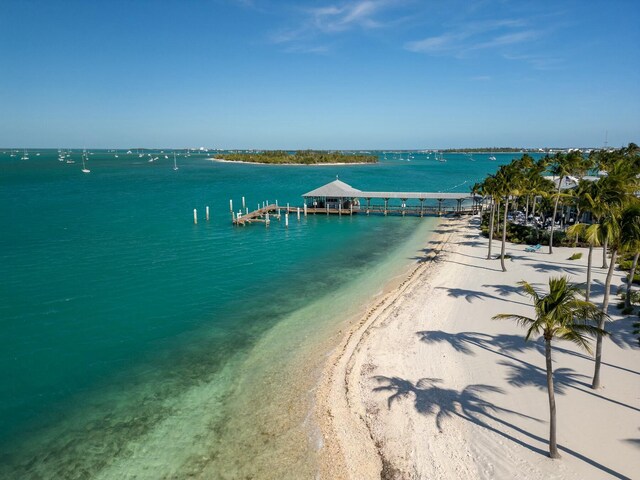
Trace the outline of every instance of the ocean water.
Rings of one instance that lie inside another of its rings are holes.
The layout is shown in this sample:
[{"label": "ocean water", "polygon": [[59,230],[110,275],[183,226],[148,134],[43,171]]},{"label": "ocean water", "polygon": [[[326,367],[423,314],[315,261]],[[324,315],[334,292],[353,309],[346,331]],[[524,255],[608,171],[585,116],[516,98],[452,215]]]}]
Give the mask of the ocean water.
[{"label": "ocean water", "polygon": [[[497,161],[488,161],[488,155],[445,154],[446,162],[436,162],[432,155],[415,152],[378,152],[380,164],[347,166],[267,166],[210,162],[204,154],[178,155],[178,171],[162,153],[154,163],[135,154],[94,151],[87,165],[91,172],[83,175],[79,151],[74,151],[75,165],[58,161],[55,150],[31,150],[27,161],[0,151],[0,478],[314,478],[315,456],[321,442],[309,414],[322,360],[336,341],[345,320],[361,311],[389,280],[400,275],[416,258],[436,219],[367,216],[291,216],[289,228],[274,220],[268,229],[261,225],[232,227],[228,199],[239,209],[243,195],[250,210],[265,200],[301,205],[300,195],[338,177],[357,188],[369,190],[464,191],[516,155],[496,153]],[[193,225],[192,209],[199,209],[200,223]],[[204,206],[211,208],[211,220],[204,220]]]}]

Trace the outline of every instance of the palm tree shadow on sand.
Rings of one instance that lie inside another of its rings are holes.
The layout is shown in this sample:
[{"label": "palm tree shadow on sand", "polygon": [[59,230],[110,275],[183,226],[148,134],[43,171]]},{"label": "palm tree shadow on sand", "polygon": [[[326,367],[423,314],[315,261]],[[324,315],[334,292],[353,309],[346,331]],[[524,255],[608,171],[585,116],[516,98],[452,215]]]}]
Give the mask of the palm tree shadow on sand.
[{"label": "palm tree shadow on sand", "polygon": [[[394,402],[414,396],[414,409],[420,414],[427,416],[434,415],[437,429],[442,433],[445,420],[452,417],[457,417],[488,430],[533,452],[547,456],[547,452],[544,448],[547,444],[547,440],[501,418],[505,415],[514,415],[520,418],[525,418],[538,422],[542,421],[524,414],[498,406],[483,398],[482,394],[505,393],[502,389],[492,385],[472,384],[461,390],[450,389],[439,386],[442,381],[437,378],[423,378],[415,382],[395,376],[391,377],[379,375],[372,377],[380,386],[374,388],[373,392],[388,392],[392,394],[387,398],[387,405],[390,410]],[[616,478],[628,479],[630,478],[567,447],[559,445],[560,450]],[[503,429],[509,429],[543,446],[540,448],[512,435]],[[487,422],[492,421],[498,425],[493,426]],[[636,443],[636,439],[628,439],[631,443]]]},{"label": "palm tree shadow on sand", "polygon": [[437,429],[442,433],[445,420],[452,417],[457,417],[492,431],[528,449],[540,454],[545,454],[544,450],[536,446],[531,445],[503,431],[488,424],[486,418],[516,430],[520,429],[495,415],[498,414],[510,414],[531,419],[539,423],[540,420],[496,405],[483,398],[482,394],[493,393],[505,393],[499,388],[494,386],[479,384],[469,385],[460,390],[445,388],[439,385],[442,381],[436,378],[423,378],[415,382],[398,377],[377,376],[373,377],[380,385],[374,388],[373,392],[390,392],[387,402],[388,409],[396,401],[413,396],[415,410],[425,416],[434,415]]},{"label": "palm tree shadow on sand", "polygon": [[[422,342],[429,343],[447,343],[457,351],[469,355],[474,355],[473,347],[480,348],[521,363],[522,360],[511,355],[512,352],[519,353],[532,350],[536,350],[542,354],[544,353],[544,345],[540,339],[526,342],[523,336],[504,334],[491,335],[477,332],[468,332],[450,333],[437,330],[416,332]],[[608,323],[607,328],[611,334],[609,338],[621,348],[638,348],[631,321],[626,318]],[[554,351],[591,361],[592,357],[580,352],[573,351],[558,345],[554,345]],[[609,363],[603,361],[604,365],[636,375],[640,375],[640,372],[621,366]]]}]

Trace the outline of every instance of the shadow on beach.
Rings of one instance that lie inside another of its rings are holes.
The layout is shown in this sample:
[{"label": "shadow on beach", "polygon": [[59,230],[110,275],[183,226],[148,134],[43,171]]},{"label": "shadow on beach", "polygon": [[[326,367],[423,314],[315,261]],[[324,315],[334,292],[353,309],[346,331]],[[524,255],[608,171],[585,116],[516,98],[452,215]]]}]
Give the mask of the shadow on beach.
[{"label": "shadow on beach", "polygon": [[[534,350],[540,353],[541,358],[544,354],[544,343],[540,340],[525,342],[524,336],[503,334],[492,335],[475,332],[462,332],[454,334],[441,331],[421,331],[416,333],[424,343],[447,343],[458,352],[468,355],[476,355],[472,347],[480,348],[493,353],[511,361],[497,362],[510,370],[506,376],[507,382],[515,387],[534,386],[540,388],[546,388],[546,370],[516,357],[511,353],[521,353]],[[605,396],[590,388],[589,377],[577,373],[572,369],[560,368],[554,370],[554,391],[559,394],[564,394],[567,388],[571,388],[613,404],[636,411],[640,412],[638,408]],[[554,351],[576,356],[591,361],[591,357],[553,345]],[[603,364],[635,374],[639,373],[637,372],[603,362]]]},{"label": "shadow on beach", "polygon": [[495,416],[498,413],[515,415],[540,422],[540,420],[496,405],[483,398],[482,394],[495,393],[504,394],[500,388],[494,386],[481,384],[469,385],[461,390],[450,389],[440,386],[442,380],[435,378],[423,378],[415,382],[398,377],[377,376],[373,377],[380,386],[374,388],[373,392],[391,392],[386,402],[389,410],[395,401],[413,396],[415,410],[422,415],[435,415],[435,422],[439,431],[443,433],[443,425],[445,420],[455,416],[490,430],[528,449],[540,454],[546,453],[543,449],[529,444],[488,424],[485,419],[491,419],[503,425],[518,430],[515,426]]},{"label": "shadow on beach", "polygon": [[471,303],[475,300],[483,300],[488,299],[523,305],[530,305],[528,304],[510,299],[505,296],[497,296],[484,292],[475,290],[458,288],[436,287],[438,289],[446,290],[449,296],[456,298],[464,298],[467,302]]}]

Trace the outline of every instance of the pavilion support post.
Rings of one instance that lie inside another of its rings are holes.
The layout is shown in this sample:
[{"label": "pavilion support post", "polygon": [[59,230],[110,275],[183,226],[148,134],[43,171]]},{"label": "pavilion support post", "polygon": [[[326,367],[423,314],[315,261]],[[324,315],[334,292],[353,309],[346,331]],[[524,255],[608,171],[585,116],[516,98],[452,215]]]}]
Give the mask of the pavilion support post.
[{"label": "pavilion support post", "polygon": [[406,205],[406,200],[408,199],[402,199],[402,215],[404,218],[406,211],[405,212]]},{"label": "pavilion support post", "polygon": [[368,216],[370,212],[370,204],[371,198],[367,198],[366,201],[367,199],[367,210],[366,212]]},{"label": "pavilion support post", "polygon": [[438,216],[441,216],[441,212],[442,202],[444,200],[440,199],[437,199],[438,203]]},{"label": "pavilion support post", "polygon": [[384,213],[385,217],[387,215],[388,199],[389,198],[385,198],[384,201]]}]

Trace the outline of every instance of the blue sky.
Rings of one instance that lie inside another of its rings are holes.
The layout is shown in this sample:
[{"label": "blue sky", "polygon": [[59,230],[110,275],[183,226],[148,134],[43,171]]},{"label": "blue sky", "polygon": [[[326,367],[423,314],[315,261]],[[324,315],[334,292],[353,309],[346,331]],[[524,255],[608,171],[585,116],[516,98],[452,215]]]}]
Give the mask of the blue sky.
[{"label": "blue sky", "polygon": [[489,146],[602,146],[607,131],[609,145],[618,146],[640,141],[640,1],[456,1],[380,0],[330,1],[224,0],[0,1],[0,146],[63,147],[159,147],[396,149]]}]

